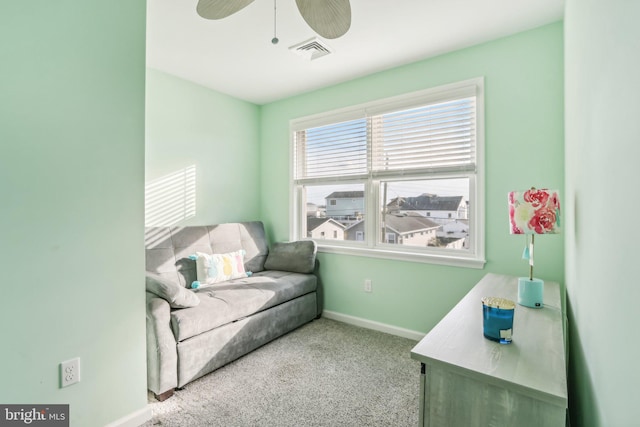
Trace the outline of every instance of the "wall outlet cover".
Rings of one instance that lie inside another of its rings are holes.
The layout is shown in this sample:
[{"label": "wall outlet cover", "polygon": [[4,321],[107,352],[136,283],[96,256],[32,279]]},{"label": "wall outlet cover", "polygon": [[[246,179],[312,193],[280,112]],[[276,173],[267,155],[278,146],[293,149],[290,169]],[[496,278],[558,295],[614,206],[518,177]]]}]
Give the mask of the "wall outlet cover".
[{"label": "wall outlet cover", "polygon": [[70,385],[74,384],[80,381],[80,358],[76,358],[60,363],[60,387],[66,387]]}]

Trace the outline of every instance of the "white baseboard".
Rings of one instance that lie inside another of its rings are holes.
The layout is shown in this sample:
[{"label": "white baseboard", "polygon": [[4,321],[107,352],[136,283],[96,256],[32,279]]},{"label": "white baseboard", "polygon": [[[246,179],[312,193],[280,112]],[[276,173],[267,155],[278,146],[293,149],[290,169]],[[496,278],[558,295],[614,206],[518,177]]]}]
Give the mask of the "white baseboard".
[{"label": "white baseboard", "polygon": [[145,407],[113,422],[106,425],[105,427],[138,427],[148,421],[152,419],[152,411],[150,406],[145,406]]},{"label": "white baseboard", "polygon": [[348,315],[326,310],[323,310],[322,316],[326,318],[374,330],[402,337],[414,340],[419,342],[427,333],[407,329],[394,326],[366,319]]}]

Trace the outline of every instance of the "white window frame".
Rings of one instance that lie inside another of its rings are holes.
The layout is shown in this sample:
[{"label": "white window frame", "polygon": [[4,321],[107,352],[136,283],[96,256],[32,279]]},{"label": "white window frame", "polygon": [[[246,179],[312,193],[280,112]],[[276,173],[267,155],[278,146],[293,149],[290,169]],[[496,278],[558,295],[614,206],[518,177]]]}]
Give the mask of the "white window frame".
[{"label": "white window frame", "polygon": [[[305,239],[306,203],[305,193],[302,185],[296,184],[294,176],[295,131],[351,120],[362,117],[362,111],[375,111],[408,108],[418,105],[455,99],[460,91],[468,91],[471,85],[475,88],[476,104],[475,173],[440,172],[429,177],[423,173],[416,175],[416,179],[469,178],[469,205],[476,209],[470,209],[469,234],[471,242],[467,251],[440,248],[419,248],[403,245],[377,243],[377,226],[380,222],[381,213],[379,208],[380,186],[381,181],[393,181],[394,177],[386,178],[370,178],[364,183],[366,220],[365,225],[365,241],[337,241],[317,240],[318,250],[321,252],[430,263],[482,269],[485,263],[485,225],[484,214],[485,210],[484,147],[484,78],[478,77],[473,79],[336,110],[290,120],[290,240]],[[323,180],[317,184],[339,184]],[[363,182],[360,178],[353,183]]]}]

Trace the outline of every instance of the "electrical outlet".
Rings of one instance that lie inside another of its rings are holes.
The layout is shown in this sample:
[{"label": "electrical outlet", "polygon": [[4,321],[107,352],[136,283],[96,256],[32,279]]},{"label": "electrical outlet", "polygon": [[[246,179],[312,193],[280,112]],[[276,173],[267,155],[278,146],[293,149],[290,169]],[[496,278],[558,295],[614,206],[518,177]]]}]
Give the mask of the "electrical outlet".
[{"label": "electrical outlet", "polygon": [[370,279],[365,279],[364,282],[364,291],[367,292],[372,292],[372,283]]},{"label": "electrical outlet", "polygon": [[80,358],[76,358],[60,363],[60,387],[66,387],[76,383],[80,381]]}]

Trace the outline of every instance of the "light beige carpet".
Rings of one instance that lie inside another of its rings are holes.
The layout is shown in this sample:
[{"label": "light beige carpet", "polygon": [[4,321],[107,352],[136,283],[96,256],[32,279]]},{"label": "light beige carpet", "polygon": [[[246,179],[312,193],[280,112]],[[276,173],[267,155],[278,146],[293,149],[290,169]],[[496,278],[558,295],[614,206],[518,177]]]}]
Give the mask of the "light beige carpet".
[{"label": "light beige carpet", "polygon": [[148,395],[154,418],[143,426],[195,426],[297,426],[382,426],[389,427],[416,426],[418,421],[419,363],[410,358],[410,350],[417,343],[411,340],[322,318],[314,321],[260,348],[236,361],[188,385],[163,403]]}]

